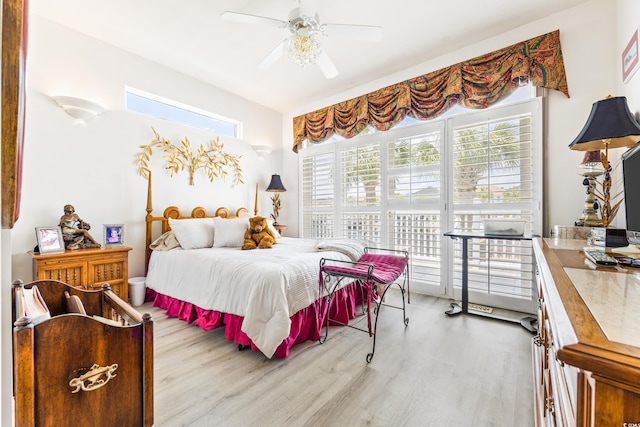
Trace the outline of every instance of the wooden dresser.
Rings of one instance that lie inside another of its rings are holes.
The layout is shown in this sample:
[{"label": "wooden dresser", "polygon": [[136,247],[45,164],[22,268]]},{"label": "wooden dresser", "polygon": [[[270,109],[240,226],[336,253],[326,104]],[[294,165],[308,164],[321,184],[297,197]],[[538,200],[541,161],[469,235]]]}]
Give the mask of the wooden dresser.
[{"label": "wooden dresser", "polygon": [[597,267],[586,259],[581,249],[586,245],[586,240],[536,239],[533,244],[537,265],[537,277],[539,301],[538,322],[539,332],[533,341],[534,406],[536,426],[586,426],[609,427],[640,426],[640,269],[628,267]]},{"label": "wooden dresser", "polygon": [[29,252],[33,260],[33,280],[58,280],[78,288],[100,290],[103,283],[109,283],[111,290],[123,300],[128,302],[128,253],[132,248],[124,246],[118,246],[107,248],[68,250],[63,253],[43,254]]}]

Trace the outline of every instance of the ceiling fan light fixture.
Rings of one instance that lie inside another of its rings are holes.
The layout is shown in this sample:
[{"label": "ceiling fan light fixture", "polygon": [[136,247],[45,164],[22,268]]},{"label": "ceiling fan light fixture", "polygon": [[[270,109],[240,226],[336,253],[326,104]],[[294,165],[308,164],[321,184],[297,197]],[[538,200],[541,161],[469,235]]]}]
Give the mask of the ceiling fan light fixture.
[{"label": "ceiling fan light fixture", "polygon": [[294,34],[288,39],[285,49],[285,54],[287,58],[302,67],[305,67],[316,63],[318,57],[322,51],[320,44],[313,33],[305,35],[300,33]]}]

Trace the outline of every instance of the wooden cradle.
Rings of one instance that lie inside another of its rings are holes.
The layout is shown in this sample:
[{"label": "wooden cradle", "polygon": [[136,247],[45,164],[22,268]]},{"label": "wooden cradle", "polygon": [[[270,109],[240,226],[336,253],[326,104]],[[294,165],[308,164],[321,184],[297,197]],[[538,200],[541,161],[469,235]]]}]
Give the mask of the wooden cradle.
[{"label": "wooden cradle", "polygon": [[[13,334],[15,417],[16,426],[148,426],[153,425],[153,323],[150,314],[142,315],[112,292],[106,283],[101,290],[83,290],[55,280],[40,280],[25,285],[19,280],[13,284],[12,293],[14,326]],[[24,291],[36,285],[50,312],[50,318],[37,324],[24,315],[21,304],[16,304]],[[80,299],[87,314],[68,313],[66,292]],[[101,316],[99,321],[92,316]]]}]

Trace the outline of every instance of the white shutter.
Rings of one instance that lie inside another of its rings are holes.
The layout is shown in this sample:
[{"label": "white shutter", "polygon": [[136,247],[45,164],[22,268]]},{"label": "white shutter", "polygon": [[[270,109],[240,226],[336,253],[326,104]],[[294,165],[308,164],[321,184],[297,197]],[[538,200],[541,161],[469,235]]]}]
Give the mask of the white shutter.
[{"label": "white shutter", "polygon": [[388,208],[387,213],[389,246],[395,249],[408,250],[411,256],[410,275],[413,282],[440,287],[442,273],[442,205],[441,200],[443,192],[441,163],[443,159],[443,122],[436,122],[427,127],[421,126],[422,132],[410,131],[408,135],[406,130],[388,133],[391,137],[387,144],[387,178]]},{"label": "white shutter", "polygon": [[313,153],[306,149],[302,158],[301,177],[302,199],[302,238],[326,238],[333,237],[335,228],[334,211],[335,202],[334,177],[334,151]]},{"label": "white shutter", "polygon": [[339,160],[341,199],[340,208],[340,236],[355,239],[366,239],[377,244],[381,243],[381,236],[382,221],[380,208],[382,200],[382,183],[381,150],[380,135],[365,137],[353,143],[341,143],[339,147]]},{"label": "white shutter", "polygon": [[[536,101],[525,103],[452,119],[452,180],[453,184],[452,201],[452,229],[459,231],[482,232],[484,219],[522,219],[526,221],[525,233],[539,233],[541,216],[538,208],[542,192],[541,165],[541,139],[536,139],[541,128],[541,115],[537,114]],[[520,307],[511,303],[510,308],[527,310],[532,299],[532,287],[533,261],[531,243],[526,241],[470,239],[469,244],[469,289],[485,296],[523,299],[524,305]],[[456,242],[454,252],[454,284],[461,284],[461,244]],[[476,294],[474,301],[483,300]]]},{"label": "white shutter", "polygon": [[356,207],[369,207],[380,206],[381,200],[381,151],[379,142],[371,142],[360,145],[357,145],[346,148],[340,150],[340,170],[342,193],[341,207],[345,208]]}]

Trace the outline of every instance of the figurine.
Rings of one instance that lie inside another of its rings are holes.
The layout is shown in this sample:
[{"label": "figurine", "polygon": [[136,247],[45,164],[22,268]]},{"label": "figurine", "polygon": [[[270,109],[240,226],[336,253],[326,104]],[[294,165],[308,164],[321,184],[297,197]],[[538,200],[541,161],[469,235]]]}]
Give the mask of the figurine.
[{"label": "figurine", "polygon": [[83,221],[75,212],[75,209],[72,205],[68,204],[64,206],[64,214],[60,219],[60,226],[62,231],[66,249],[73,250],[84,248],[98,248],[102,246],[87,232],[91,229],[90,224]]}]

